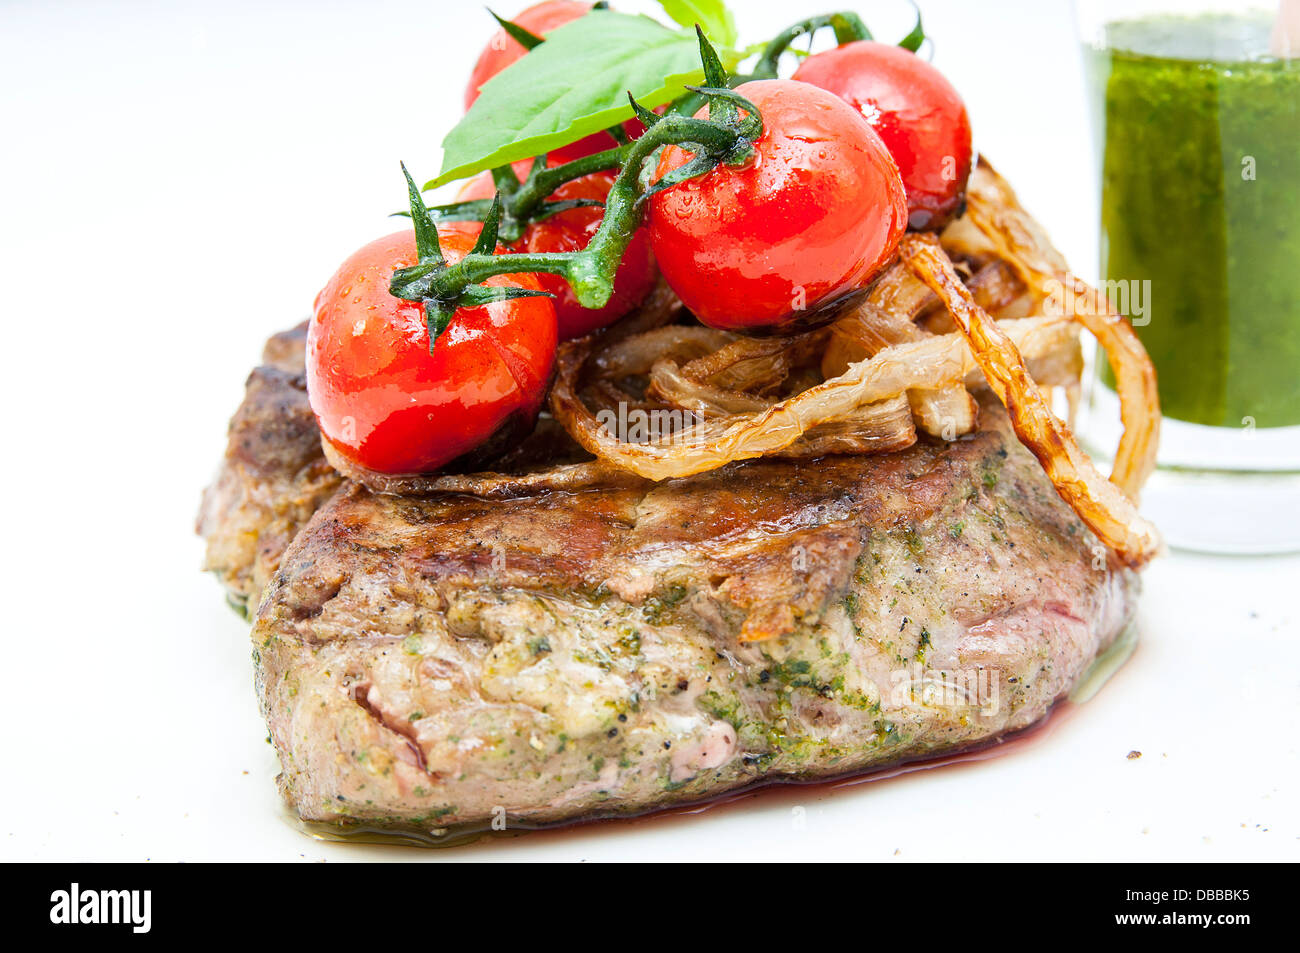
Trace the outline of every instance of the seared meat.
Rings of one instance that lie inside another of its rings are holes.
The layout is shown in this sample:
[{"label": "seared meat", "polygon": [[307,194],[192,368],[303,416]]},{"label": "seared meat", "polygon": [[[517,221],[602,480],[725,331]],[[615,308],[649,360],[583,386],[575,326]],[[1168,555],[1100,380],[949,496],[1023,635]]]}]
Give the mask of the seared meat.
[{"label": "seared meat", "polygon": [[[839,775],[973,745],[1036,721],[1129,621],[1137,577],[1112,565],[1007,429],[999,408],[983,407],[983,430],[951,445],[930,441],[888,456],[754,461],[659,486],[631,479],[561,492],[524,481],[512,499],[382,497],[342,480],[324,461],[302,381],[302,328],[273,337],[233,422],[222,474],[205,495],[199,529],[209,540],[208,562],[242,606],[271,584],[253,631],[261,699],[281,761],[284,796],[307,819],[420,831],[473,829],[497,820],[518,828],[581,817],[642,812],[769,780]],[[520,466],[536,465],[536,448],[519,448]],[[532,442],[564,447],[542,428]]]},{"label": "seared meat", "polygon": [[[951,444],[924,440],[906,451],[880,456],[752,461],[661,485],[632,481],[561,491],[538,488],[507,499],[378,496],[350,483],[325,503],[284,553],[256,616],[253,637],[261,702],[281,763],[283,796],[307,820],[428,832],[542,824],[573,818],[643,812],[770,780],[840,775],[973,745],[1038,720],[1131,620],[1137,576],[1112,564],[1008,429],[1000,407],[984,405],[980,430]],[[259,539],[289,531],[286,519]]]},{"label": "seared meat", "polygon": [[263,364],[248,377],[245,400],[230,423],[228,445],[218,476],[204,494],[196,529],[208,542],[204,568],[215,572],[227,589],[230,602],[238,609],[251,615],[284,550],[319,506],[338,488],[343,479],[325,462],[318,429],[308,403],[304,373],[304,357],[306,323],[271,338],[264,349]]}]

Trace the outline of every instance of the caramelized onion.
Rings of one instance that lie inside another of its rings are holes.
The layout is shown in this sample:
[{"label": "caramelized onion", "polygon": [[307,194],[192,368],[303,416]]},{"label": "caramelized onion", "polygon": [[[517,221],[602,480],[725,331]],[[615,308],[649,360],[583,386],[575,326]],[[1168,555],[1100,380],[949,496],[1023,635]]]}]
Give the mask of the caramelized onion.
[{"label": "caramelized onion", "polygon": [[[830,343],[823,357],[822,372],[827,377],[837,376],[847,370],[848,365],[872,356],[889,346],[923,339],[929,335],[905,316],[886,310],[869,300],[832,326]],[[978,406],[963,384],[956,383],[933,389],[920,388],[910,391],[908,397],[917,423],[924,432],[949,441],[972,431],[977,423]]]},{"label": "caramelized onion", "polygon": [[793,336],[756,339],[737,336],[715,352],[691,361],[683,367],[683,375],[692,380],[738,391],[763,391],[782,385],[796,366],[810,359],[818,352],[826,338],[825,328]]},{"label": "caramelized onion", "polygon": [[1154,368],[1139,339],[1127,321],[1117,313],[1104,296],[1069,271],[1062,256],[1051,245],[1039,224],[1023,210],[1010,186],[982,160],[969,181],[967,219],[1036,292],[1052,300],[1093,335],[1105,351],[1115,375],[1124,428],[1110,479],[1136,502],[1140,489],[1154,468],[1161,420]]},{"label": "caramelized onion", "polygon": [[1018,438],[1035,454],[1060,495],[1124,564],[1138,568],[1159,552],[1161,544],[1156,530],[1138,514],[1132,501],[1115,485],[1105,480],[1078,446],[1067,426],[1054,415],[1030,374],[1023,357],[1001,326],[983,311],[958,276],[936,238],[929,235],[910,234],[904,237],[900,250],[905,261],[944,302],[964,336],[991,389],[1004,404]]},{"label": "caramelized onion", "polygon": [[[760,412],[714,418],[656,441],[634,444],[608,432],[581,398],[583,371],[591,349],[590,339],[562,344],[557,360],[557,377],[551,393],[551,408],[556,418],[582,447],[607,462],[653,480],[685,476],[719,467],[726,463],[783,451],[822,424],[850,420],[866,405],[897,398],[914,389],[936,389],[962,380],[979,366],[961,333],[929,337],[887,348],[870,359],[850,366],[845,373],[776,403]],[[1052,353],[1072,338],[1070,322],[1059,317],[1008,320],[998,326],[1029,355],[1040,356]]]},{"label": "caramelized onion", "polygon": [[[886,452],[910,446],[916,438],[913,410],[907,399],[900,396],[865,405],[835,421],[817,425],[787,447],[773,454],[785,457],[813,457],[833,453],[861,454]],[[688,380],[673,361],[657,362],[651,373],[650,391],[670,404],[706,417],[723,417],[758,413],[771,407],[775,401]]]},{"label": "caramelized onion", "polygon": [[674,406],[708,417],[722,416],[763,411],[772,405],[772,401],[739,391],[713,386],[687,378],[675,361],[664,359],[655,363],[650,372],[649,393]]},{"label": "caramelized onion", "polygon": [[[1159,417],[1150,363],[1132,331],[1101,296],[1077,279],[1001,179],[983,162],[971,180],[968,213],[937,237],[906,235],[898,258],[869,286],[858,307],[829,327],[788,337],[755,338],[677,323],[681,305],[662,287],[648,317],[633,316],[604,332],[561,345],[550,401],[553,414],[579,447],[600,458],[573,476],[576,485],[614,469],[651,480],[683,477],[753,457],[885,452],[911,445],[918,429],[950,440],[975,428],[978,406],[967,389],[988,386],[1005,406],[1016,434],[1040,461],[1059,493],[1125,565],[1140,566],[1160,548],[1158,534],[1137,514],[1132,500],[1152,466]],[[1050,387],[1065,387],[1072,419],[1081,371],[1080,326],[1094,333],[1111,357],[1119,379],[1125,429],[1111,483],[1103,479],[1077,445],[1067,425],[1052,413]],[[669,425],[632,426],[631,414],[668,414]]]},{"label": "caramelized onion", "polygon": [[[650,442],[633,443],[608,432],[577,394],[587,349],[579,341],[562,345],[557,362],[557,377],[551,393],[551,405],[556,416],[580,445],[605,461],[656,481],[711,470],[735,460],[744,460],[788,449],[802,438],[821,439],[814,429],[820,425],[852,421],[864,412],[864,405],[901,395],[906,388],[890,381],[899,374],[891,367],[878,368],[886,379],[882,385],[878,379],[828,381],[758,412],[715,418]],[[901,437],[880,441],[882,448],[899,449],[904,444]]]},{"label": "caramelized onion", "polygon": [[656,361],[666,357],[682,362],[716,352],[737,338],[731,333],[698,326],[669,325],[623,338],[611,344],[601,341],[602,346],[595,350],[591,359],[596,377],[617,378],[647,373]]},{"label": "caramelized onion", "polygon": [[837,420],[817,425],[789,446],[772,455],[781,457],[812,458],[830,454],[859,454],[886,453],[912,446],[916,439],[916,429],[911,406],[904,394],[864,405]]},{"label": "caramelized onion", "polygon": [[538,472],[518,474],[482,473],[459,475],[445,475],[433,479],[420,491],[424,494],[446,494],[469,495],[487,499],[506,499],[546,492],[573,492],[596,487],[635,485],[641,481],[636,475],[597,460],[544,469]]},{"label": "caramelized onion", "polygon": [[607,345],[622,339],[674,322],[684,310],[681,302],[661,275],[645,300],[638,307],[603,331],[599,332],[601,340]]}]

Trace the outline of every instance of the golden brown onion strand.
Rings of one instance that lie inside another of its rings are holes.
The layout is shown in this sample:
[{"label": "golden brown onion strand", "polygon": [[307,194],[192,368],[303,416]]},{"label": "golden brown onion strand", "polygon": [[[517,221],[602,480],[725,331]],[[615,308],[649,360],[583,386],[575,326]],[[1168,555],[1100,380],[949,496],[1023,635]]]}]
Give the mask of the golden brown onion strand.
[{"label": "golden brown onion strand", "polygon": [[1139,568],[1160,551],[1159,533],[1137,513],[1132,501],[1115,485],[1105,480],[1078,446],[1069,428],[1052,413],[1036,383],[1030,376],[1023,357],[1001,326],[981,309],[954,269],[935,236],[909,233],[903,240],[900,251],[908,266],[939,295],[957,323],[993,392],[1004,403],[1016,434],[1037,458],[1061,496],[1125,565]]},{"label": "golden brown onion strand", "polygon": [[[848,364],[873,356],[886,347],[922,339],[930,335],[915,324],[907,316],[883,309],[868,300],[832,326],[830,343],[823,356],[822,371],[826,377],[836,376],[847,369]],[[948,441],[975,429],[978,417],[978,406],[961,382],[934,389],[916,388],[907,394],[918,426],[926,433]]]},{"label": "golden brown onion strand", "polygon": [[1123,429],[1110,479],[1136,502],[1141,488],[1154,469],[1161,419],[1154,367],[1132,327],[1099,292],[1068,271],[1063,258],[1051,245],[1040,226],[1023,210],[1010,186],[983,160],[969,179],[967,217],[995,247],[999,255],[1016,269],[1022,279],[1039,294],[1050,299],[1097,338],[1115,372]]},{"label": "golden brown onion strand", "polygon": [[[551,393],[552,412],[578,444],[608,462],[653,480],[687,476],[737,461],[782,451],[820,425],[851,419],[866,405],[898,397],[913,389],[936,389],[962,380],[978,366],[962,334],[953,332],[887,348],[868,360],[854,364],[843,374],[776,403],[761,412],[710,419],[654,442],[630,443],[609,432],[582,400],[583,370],[593,343],[588,339],[562,344],[557,360],[557,377]],[[1070,321],[1060,317],[1010,320],[998,325],[1030,358],[1048,355],[1072,341]]]}]

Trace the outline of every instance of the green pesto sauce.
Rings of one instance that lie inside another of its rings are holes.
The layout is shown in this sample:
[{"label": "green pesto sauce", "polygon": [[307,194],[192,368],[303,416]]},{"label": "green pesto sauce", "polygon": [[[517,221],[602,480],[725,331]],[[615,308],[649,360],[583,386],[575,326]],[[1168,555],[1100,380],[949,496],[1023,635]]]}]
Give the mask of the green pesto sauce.
[{"label": "green pesto sauce", "polygon": [[[1157,369],[1162,409],[1167,416],[1199,424],[1240,427],[1248,416],[1261,428],[1300,424],[1300,61],[1268,58],[1269,20],[1226,14],[1195,17],[1163,17],[1118,21],[1107,25],[1107,50],[1089,50],[1091,79],[1103,93],[1101,274],[1109,280],[1149,281],[1148,324],[1136,328]],[[1103,379],[1113,387],[1113,375],[1103,366]]]}]

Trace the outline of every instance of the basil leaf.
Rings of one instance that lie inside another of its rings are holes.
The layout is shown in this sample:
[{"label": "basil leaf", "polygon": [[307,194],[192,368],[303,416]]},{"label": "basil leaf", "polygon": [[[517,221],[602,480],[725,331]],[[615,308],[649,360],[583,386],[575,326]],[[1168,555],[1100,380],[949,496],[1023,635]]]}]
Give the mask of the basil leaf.
[{"label": "basil leaf", "polygon": [[680,25],[692,29],[698,23],[712,42],[729,47],[734,47],[738,39],[734,18],[731,12],[722,0],[660,0],[661,5],[667,15]]},{"label": "basil leaf", "polygon": [[[441,174],[424,187],[431,188],[478,172],[537,155],[613,126],[633,115],[626,96],[629,90],[647,109],[669,102],[681,94],[683,86],[701,83],[704,76],[695,32],[672,30],[647,17],[596,10],[549,33],[544,42],[482,86],[479,99],[444,139]],[[725,47],[717,51],[725,67],[734,68],[741,54]]]}]

